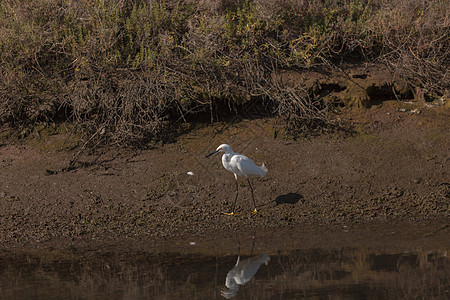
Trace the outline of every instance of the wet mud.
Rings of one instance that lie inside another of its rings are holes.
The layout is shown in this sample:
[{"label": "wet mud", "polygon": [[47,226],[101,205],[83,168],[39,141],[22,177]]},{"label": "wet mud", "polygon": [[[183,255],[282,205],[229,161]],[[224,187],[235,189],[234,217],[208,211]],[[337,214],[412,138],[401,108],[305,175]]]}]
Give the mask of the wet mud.
[{"label": "wet mud", "polygon": [[[409,114],[411,104],[388,100],[381,105],[360,111],[350,110],[342,112],[342,117],[352,123],[357,133],[349,135],[332,134],[295,141],[283,138],[282,124],[276,119],[257,119],[251,120],[236,118],[232,122],[209,125],[200,125],[170,144],[156,145],[151,149],[135,151],[108,148],[99,154],[79,156],[76,168],[69,170],[65,169],[75,154],[66,149],[58,151],[51,148],[52,139],[62,139],[57,136],[28,145],[5,145],[0,148],[0,242],[5,246],[54,245],[58,247],[88,241],[101,243],[105,240],[119,240],[123,238],[159,240],[189,236],[202,237],[226,229],[232,232],[237,229],[276,230],[280,228],[295,231],[305,227],[313,228],[324,225],[355,225],[363,228],[366,224],[401,222],[436,222],[445,226],[449,224],[450,204],[449,152],[450,146],[449,109],[423,109],[420,114]],[[254,215],[249,187],[245,179],[239,180],[239,195],[236,214],[232,217],[220,214],[230,210],[234,199],[235,187],[234,176],[222,168],[220,157],[204,157],[222,143],[228,143],[238,152],[246,155],[259,164],[264,162],[270,170],[264,178],[252,178],[258,212]]]}]

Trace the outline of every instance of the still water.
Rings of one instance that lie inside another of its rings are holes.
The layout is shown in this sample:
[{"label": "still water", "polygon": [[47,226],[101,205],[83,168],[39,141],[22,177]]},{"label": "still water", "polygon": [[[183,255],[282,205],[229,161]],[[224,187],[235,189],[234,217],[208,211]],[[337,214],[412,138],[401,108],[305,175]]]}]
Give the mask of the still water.
[{"label": "still water", "polygon": [[258,239],[242,242],[237,241],[233,251],[225,255],[187,254],[182,251],[174,253],[156,253],[152,251],[139,251],[127,252],[108,249],[98,250],[88,249],[0,251],[0,299],[450,299],[450,260],[445,249],[395,252],[375,251],[365,247],[320,248],[281,250],[267,252],[261,247],[255,247]]}]

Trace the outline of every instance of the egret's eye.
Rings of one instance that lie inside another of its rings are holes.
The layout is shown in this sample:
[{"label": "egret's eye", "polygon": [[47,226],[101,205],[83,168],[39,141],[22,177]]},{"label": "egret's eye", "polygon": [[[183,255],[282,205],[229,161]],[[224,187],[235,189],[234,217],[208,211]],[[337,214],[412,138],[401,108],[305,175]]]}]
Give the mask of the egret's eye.
[{"label": "egret's eye", "polygon": [[221,151],[223,149],[221,148],[220,148],[216,151]]}]

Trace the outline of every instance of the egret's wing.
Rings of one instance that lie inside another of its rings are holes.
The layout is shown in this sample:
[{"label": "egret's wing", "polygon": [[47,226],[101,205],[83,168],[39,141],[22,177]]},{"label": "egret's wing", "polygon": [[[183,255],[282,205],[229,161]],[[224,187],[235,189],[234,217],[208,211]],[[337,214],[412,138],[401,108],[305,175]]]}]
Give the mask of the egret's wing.
[{"label": "egret's wing", "polygon": [[247,157],[243,155],[237,155],[232,158],[236,160],[236,166],[239,170],[241,172],[244,174],[249,175],[257,175],[262,176],[265,174],[261,169],[261,168],[256,165],[252,160]]}]

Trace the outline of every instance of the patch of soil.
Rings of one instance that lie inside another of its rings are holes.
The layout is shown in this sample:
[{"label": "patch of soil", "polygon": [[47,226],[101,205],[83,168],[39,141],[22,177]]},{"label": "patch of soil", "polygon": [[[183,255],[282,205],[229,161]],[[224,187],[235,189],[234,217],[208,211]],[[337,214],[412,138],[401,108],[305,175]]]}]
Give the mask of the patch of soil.
[{"label": "patch of soil", "polygon": [[418,100],[425,100],[423,92],[414,90],[406,81],[401,79],[396,76],[385,66],[381,64],[360,64],[345,64],[340,67],[336,67],[324,70],[320,69],[299,72],[295,70],[286,70],[279,74],[280,81],[289,86],[294,87],[301,85],[303,89],[308,91],[310,97],[315,98],[319,96],[326,102],[347,107],[369,107],[373,105],[377,105],[387,100],[402,100],[415,98]]},{"label": "patch of soil", "polygon": [[[4,145],[0,147],[0,241],[4,247],[45,246],[65,247],[87,243],[112,243],[116,241],[132,241],[136,243],[162,243],[167,250],[176,247],[188,237],[199,239],[225,231],[231,234],[237,230],[257,231],[260,235],[283,231],[294,239],[301,232],[309,231],[312,239],[316,238],[315,229],[322,228],[322,232],[333,232],[332,228],[347,226],[366,232],[370,239],[371,232],[364,229],[395,224],[423,226],[445,235],[449,233],[450,201],[449,153],[450,145],[450,110],[445,108],[417,107],[417,103],[386,101],[365,110],[343,110],[339,116],[352,124],[358,133],[345,137],[330,135],[295,141],[284,139],[282,125],[275,119],[238,120],[233,122],[199,126],[173,143],[139,151],[112,149],[100,155],[79,156],[77,168],[64,172],[75,153],[69,150],[48,150],[44,147],[25,145]],[[229,143],[236,152],[243,153],[259,164],[264,162],[269,170],[264,178],[251,178],[259,211],[253,215],[250,190],[245,179],[240,179],[237,211],[234,216],[221,215],[231,208],[234,198],[235,181],[232,174],[222,168],[220,156],[204,157],[222,143]]]}]

